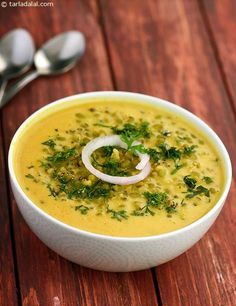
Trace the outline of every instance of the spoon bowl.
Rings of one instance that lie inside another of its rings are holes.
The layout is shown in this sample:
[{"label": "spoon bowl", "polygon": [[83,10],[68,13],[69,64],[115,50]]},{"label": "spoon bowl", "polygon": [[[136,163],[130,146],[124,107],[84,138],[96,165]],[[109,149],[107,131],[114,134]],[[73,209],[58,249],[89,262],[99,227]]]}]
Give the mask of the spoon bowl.
[{"label": "spoon bowl", "polygon": [[85,39],[83,34],[77,31],[69,31],[58,35],[49,41],[44,44],[36,53],[34,58],[34,62],[38,72],[43,75],[52,74],[56,74],[65,72],[72,68],[76,63],[79,58],[84,54],[85,48]]},{"label": "spoon bowl", "polygon": [[19,28],[11,31],[6,34],[0,41],[0,73],[1,77],[0,84],[0,108],[3,104],[3,99],[4,93],[8,80],[21,74],[26,71],[30,67],[32,63],[35,50],[34,43],[32,38],[29,32],[24,29]]},{"label": "spoon bowl", "polygon": [[6,80],[17,76],[21,74],[27,70],[33,62],[33,58],[35,50],[34,43],[32,38],[29,32],[24,29],[19,28],[11,31],[4,35],[0,42],[0,73],[3,79]]}]

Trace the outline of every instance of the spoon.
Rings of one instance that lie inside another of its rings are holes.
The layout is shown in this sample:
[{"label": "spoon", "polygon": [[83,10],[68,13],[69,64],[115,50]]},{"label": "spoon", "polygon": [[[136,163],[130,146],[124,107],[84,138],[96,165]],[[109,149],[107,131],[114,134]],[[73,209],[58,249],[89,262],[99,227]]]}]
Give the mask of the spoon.
[{"label": "spoon", "polygon": [[31,36],[29,32],[24,29],[19,28],[11,31],[4,35],[0,42],[0,73],[1,77],[0,86],[0,101],[4,94],[4,91],[6,87],[8,80],[21,74],[27,70],[33,62],[33,58],[35,50],[34,43]]},{"label": "spoon", "polygon": [[21,80],[16,81],[4,95],[2,100],[2,104],[0,107],[4,105],[20,90],[24,87],[30,82],[36,78],[41,75],[48,75],[59,74],[67,71],[73,67],[76,63],[78,59],[82,56],[85,50],[85,40],[84,36],[81,32],[75,31],[69,31],[58,35],[53,38],[44,44],[35,54],[34,59],[34,63],[36,70],[30,72],[20,79]]}]

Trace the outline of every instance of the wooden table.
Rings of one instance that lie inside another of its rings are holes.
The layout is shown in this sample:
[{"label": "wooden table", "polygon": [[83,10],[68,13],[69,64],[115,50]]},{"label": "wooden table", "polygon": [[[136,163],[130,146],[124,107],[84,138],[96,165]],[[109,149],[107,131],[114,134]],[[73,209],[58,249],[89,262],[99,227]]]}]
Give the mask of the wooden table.
[{"label": "wooden table", "polygon": [[20,215],[10,189],[7,170],[7,154],[10,141],[17,128],[31,113],[47,103],[62,97],[82,92],[101,90],[118,90],[140,92],[170,100],[190,110],[208,123],[222,138],[234,162],[236,153],[236,31],[236,0],[77,0],[52,0],[54,7],[0,8],[1,35],[15,27],[24,27],[33,34],[37,46],[59,32],[74,29],[84,32],[87,40],[87,48],[85,56],[73,70],[61,76],[40,78],[23,90],[4,109],[1,114],[0,156],[1,160],[0,189],[1,198],[0,215],[0,306],[28,305],[33,306],[115,305],[126,305],[211,306],[236,306],[236,230],[235,179],[232,184],[231,191],[226,204],[216,223],[200,242],[184,254],[168,263],[153,269],[132,273],[111,273],[99,272],[81,267],[65,260],[49,249],[32,233]]}]

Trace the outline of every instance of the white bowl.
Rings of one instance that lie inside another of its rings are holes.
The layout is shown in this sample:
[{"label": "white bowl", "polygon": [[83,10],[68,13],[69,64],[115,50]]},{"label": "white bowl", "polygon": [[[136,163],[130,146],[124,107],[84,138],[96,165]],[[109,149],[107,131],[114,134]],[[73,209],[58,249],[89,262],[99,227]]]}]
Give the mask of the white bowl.
[{"label": "white bowl", "polygon": [[[119,272],[132,271],[145,269],[162,264],[180,255],[196,243],[207,231],[216,219],[222,208],[230,187],[232,172],[230,159],[226,149],[222,142],[212,129],[201,120],[188,111],[178,106],[166,101],[153,97],[140,94],[124,92],[92,92],[68,97],[61,99],[42,108],[29,117],[20,127],[15,134],[10,146],[8,159],[11,184],[12,188],[18,207],[26,222],[35,234],[50,248],[65,258],[80,265],[99,270]],[[90,100],[96,98],[108,98],[124,100],[129,99],[161,106],[189,120],[210,139],[218,150],[224,166],[226,179],[221,197],[214,207],[205,215],[193,223],[178,230],[163,234],[154,236],[129,238],[123,237],[115,237],[97,234],[75,228],[63,223],[47,214],[33,203],[23,191],[16,178],[13,167],[13,150],[14,144],[28,123],[42,112],[49,108],[76,100]]]}]

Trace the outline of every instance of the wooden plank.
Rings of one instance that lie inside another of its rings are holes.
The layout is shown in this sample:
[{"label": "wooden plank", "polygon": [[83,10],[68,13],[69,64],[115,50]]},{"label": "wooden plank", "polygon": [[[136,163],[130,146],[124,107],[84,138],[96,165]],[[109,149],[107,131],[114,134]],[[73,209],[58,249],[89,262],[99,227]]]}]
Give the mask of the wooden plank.
[{"label": "wooden plank", "polygon": [[6,179],[6,172],[4,160],[2,132],[1,125],[0,121],[0,193],[1,197],[0,204],[0,306],[13,306],[17,305],[17,296],[15,276],[14,274],[15,270],[13,258],[13,249],[12,251],[13,242],[10,235],[11,229],[10,230],[11,225],[9,217],[8,204],[7,188]]},{"label": "wooden plank", "polygon": [[[98,272],[90,269],[86,269],[82,268],[80,275],[78,272],[77,276],[81,277],[82,275],[83,281],[83,292],[88,296],[79,300],[79,305],[83,306],[90,305],[95,305],[99,306],[104,305],[120,305],[124,306],[137,305],[143,306],[147,305],[158,305],[156,297],[154,299],[154,293],[153,280],[151,275],[150,270],[142,271],[131,273],[116,273]],[[79,289],[80,291],[81,282],[77,279],[79,283]]]},{"label": "wooden plank", "polygon": [[230,95],[236,114],[236,52],[235,54],[236,38],[235,30],[236,24],[236,1],[232,0],[226,0],[222,1],[218,0],[203,0],[205,1],[199,2],[206,25],[208,28],[209,34],[211,37],[212,43],[215,48],[215,53],[217,57],[219,65],[222,71],[222,76],[224,80]]},{"label": "wooden plank", "polygon": [[[35,306],[56,305],[59,300],[61,306],[88,305],[111,305],[115,301],[120,305],[145,305],[147,300],[150,305],[157,305],[156,296],[151,271],[126,274],[101,273],[80,267],[61,258],[42,244],[26,225],[21,216],[12,197],[12,203],[14,222],[14,227],[22,304]],[[1,10],[0,15],[5,31],[19,24],[28,29],[34,36],[37,46],[54,34],[71,29],[78,29],[85,33],[88,43],[86,53],[82,60],[73,70],[62,76],[39,79],[22,91],[4,110],[4,131],[7,131],[5,149],[8,148],[10,140],[19,124],[35,110],[51,101],[64,96],[84,91],[103,90],[112,90],[112,84],[108,64],[106,51],[104,47],[103,40],[98,21],[99,17],[96,2],[80,1],[54,2],[54,8],[50,9],[41,8],[13,9]]]},{"label": "wooden plank", "polygon": [[[163,1],[150,0],[144,1],[140,0],[130,1],[121,0],[113,1],[101,0],[106,35],[111,56],[111,62],[117,89],[147,93],[174,101],[192,111],[214,128],[225,143],[232,157],[236,155],[235,131],[236,127],[230,103],[210,41],[198,5],[198,1],[178,0]],[[190,250],[178,258],[155,269],[163,305],[225,305],[232,306],[235,302],[235,271],[236,267],[235,248],[235,225],[236,207],[233,201],[236,196],[235,179],[234,179],[227,203],[216,223],[203,239]],[[234,164],[234,174],[236,169]]]}]

